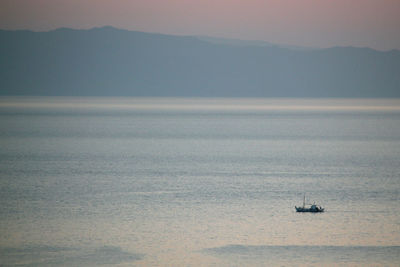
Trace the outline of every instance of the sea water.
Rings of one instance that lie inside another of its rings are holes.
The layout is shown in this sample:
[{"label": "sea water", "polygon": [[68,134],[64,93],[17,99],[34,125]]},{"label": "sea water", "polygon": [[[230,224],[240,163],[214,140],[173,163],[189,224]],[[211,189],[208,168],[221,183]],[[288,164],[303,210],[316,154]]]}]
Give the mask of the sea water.
[{"label": "sea water", "polygon": [[[400,260],[400,101],[387,99],[289,99],[115,98],[17,97],[1,97],[0,103],[0,266],[219,266],[399,266]],[[295,213],[294,205],[302,205],[304,193],[308,202],[323,206],[326,212],[318,214]]]}]

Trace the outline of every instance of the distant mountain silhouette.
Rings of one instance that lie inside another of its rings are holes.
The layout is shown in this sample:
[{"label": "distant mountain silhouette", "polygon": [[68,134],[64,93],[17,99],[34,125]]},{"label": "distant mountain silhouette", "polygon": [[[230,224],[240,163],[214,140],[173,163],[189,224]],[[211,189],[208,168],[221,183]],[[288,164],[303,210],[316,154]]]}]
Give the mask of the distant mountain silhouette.
[{"label": "distant mountain silhouette", "polygon": [[264,41],[256,40],[243,40],[237,39],[223,38],[204,36],[196,36],[198,39],[212,43],[217,44],[222,44],[238,46],[249,46],[270,47],[277,47],[293,49],[298,50],[311,50],[316,48],[304,47],[300,46],[288,45],[276,44]]},{"label": "distant mountain silhouette", "polygon": [[108,27],[86,30],[76,30],[63,28],[48,32],[14,31],[0,30],[0,95],[7,95],[135,96],[198,96],[255,97],[400,97],[400,51],[396,50],[384,52],[366,48],[340,47],[325,49],[295,49],[264,43],[242,42],[238,45],[212,38],[184,37],[122,30]]}]

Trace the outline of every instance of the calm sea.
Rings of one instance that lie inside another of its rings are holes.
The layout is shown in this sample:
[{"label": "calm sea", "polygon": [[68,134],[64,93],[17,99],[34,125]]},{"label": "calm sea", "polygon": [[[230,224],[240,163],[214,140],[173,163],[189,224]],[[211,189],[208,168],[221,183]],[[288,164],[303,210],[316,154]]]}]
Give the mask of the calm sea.
[{"label": "calm sea", "polygon": [[[400,266],[400,100],[380,99],[258,99],[129,98],[1,97],[0,103],[0,266],[229,266]],[[325,207],[326,212],[319,214],[303,214],[295,212],[294,206],[302,204],[304,193],[307,199]]]}]

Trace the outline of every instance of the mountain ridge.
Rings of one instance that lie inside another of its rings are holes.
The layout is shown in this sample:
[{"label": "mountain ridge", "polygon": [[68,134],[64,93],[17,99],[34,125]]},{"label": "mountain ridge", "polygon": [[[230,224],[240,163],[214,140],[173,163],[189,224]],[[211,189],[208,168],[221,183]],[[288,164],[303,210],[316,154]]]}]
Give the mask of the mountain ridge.
[{"label": "mountain ridge", "polygon": [[318,47],[301,46],[286,44],[274,43],[266,41],[260,40],[252,40],[233,38],[229,38],[219,37],[204,35],[183,35],[169,34],[154,32],[147,32],[143,31],[131,30],[119,28],[112,26],[102,26],[83,29],[79,29],[66,27],[61,27],[44,31],[38,31],[27,29],[16,29],[14,30],[0,29],[0,32],[20,32],[43,33],[47,33],[61,31],[76,31],[111,30],[120,31],[124,32],[141,33],[153,35],[157,35],[177,37],[190,37],[198,39],[207,42],[217,44],[229,44],[230,41],[239,43],[238,46],[253,46],[262,47],[271,46],[292,49],[318,50],[322,50],[336,48],[346,48],[367,49],[379,52],[390,52],[395,51],[400,52],[400,49],[380,50],[365,46],[360,47],[356,46],[346,46],[336,45],[322,48]]},{"label": "mountain ridge", "polygon": [[244,40],[240,45],[230,44],[233,39],[222,39],[229,43],[217,43],[194,36],[182,36],[132,31],[106,26],[82,30],[66,28],[61,28],[45,32],[37,32],[26,30],[0,30],[0,95],[25,95],[108,96],[179,96],[274,97],[400,97],[400,50],[379,51],[370,48],[344,47],[294,49],[273,44],[264,46]]}]

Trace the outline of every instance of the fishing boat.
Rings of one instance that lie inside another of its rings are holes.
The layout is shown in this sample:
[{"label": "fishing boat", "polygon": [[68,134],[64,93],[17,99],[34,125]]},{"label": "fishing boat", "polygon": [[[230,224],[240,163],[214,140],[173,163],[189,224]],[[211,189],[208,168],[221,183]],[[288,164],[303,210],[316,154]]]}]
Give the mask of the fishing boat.
[{"label": "fishing boat", "polygon": [[303,206],[299,207],[295,206],[296,212],[311,212],[315,213],[320,212],[324,212],[324,208],[323,208],[320,206],[315,204],[307,204],[306,206],[305,200],[305,196],[304,194],[303,202]]}]

